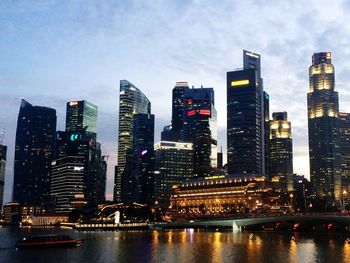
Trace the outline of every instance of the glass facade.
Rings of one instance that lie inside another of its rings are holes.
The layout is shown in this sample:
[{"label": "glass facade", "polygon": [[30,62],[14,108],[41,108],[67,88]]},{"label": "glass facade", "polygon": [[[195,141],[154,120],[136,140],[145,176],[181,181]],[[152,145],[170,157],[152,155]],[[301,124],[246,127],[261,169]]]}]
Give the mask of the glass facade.
[{"label": "glass facade", "polygon": [[[271,179],[279,181],[279,187],[281,194],[287,197],[287,193],[293,190],[293,158],[292,143],[291,124],[287,118],[287,112],[277,112],[272,114],[273,118],[270,123],[270,143],[269,141],[270,151],[269,150],[270,159],[269,161],[270,165],[269,170]],[[284,199],[288,202],[288,197]]]},{"label": "glass facade", "polygon": [[169,199],[172,193],[174,185],[183,183],[184,181],[193,178],[193,144],[189,143],[169,141],[162,141],[159,143],[155,144],[155,172],[154,176],[155,180],[155,200],[159,202],[162,207],[168,207]]},{"label": "glass facade", "polygon": [[340,142],[341,164],[341,169],[342,193],[342,198],[345,202],[349,204],[350,202],[350,115],[349,113],[339,112],[338,116],[339,120],[339,124]]},{"label": "glass facade", "polygon": [[120,83],[119,111],[118,143],[118,164],[116,167],[114,191],[114,201],[121,202],[121,194],[122,178],[124,171],[126,163],[127,151],[133,148],[133,116],[139,113],[150,114],[151,110],[151,103],[143,93],[136,87],[131,83],[126,80],[121,80]]},{"label": "glass facade", "polygon": [[185,92],[189,89],[188,83],[186,82],[176,82],[176,84],[172,91],[172,132],[174,137],[173,140],[176,141],[183,139],[184,119],[183,115],[184,109],[184,96]]},{"label": "glass facade", "polygon": [[310,87],[308,95],[307,93],[308,116],[309,148],[310,166],[310,177],[315,197],[326,199],[327,203],[332,203],[335,201],[340,201],[341,195],[340,160],[339,137],[339,131],[337,127],[337,120],[339,108],[338,99],[338,93],[334,90],[335,86],[335,78],[334,67],[331,63],[331,52],[323,52],[321,53],[315,53],[312,58],[312,64],[309,69],[309,77]]},{"label": "glass facade", "polygon": [[184,141],[193,143],[193,152],[194,176],[198,176],[201,177],[210,175],[213,169],[217,167],[217,114],[214,105],[214,92],[213,88],[201,88],[195,89],[187,89],[184,95],[184,110],[183,114],[184,118]]},{"label": "glass facade", "polygon": [[265,146],[268,142],[265,130],[268,124],[269,112],[269,101],[268,94],[263,92],[263,81],[261,77],[260,55],[249,51],[243,50],[243,59],[244,69],[227,72],[227,147],[228,175],[247,173],[260,174],[265,174],[265,159],[267,155]]},{"label": "glass facade", "polygon": [[56,112],[54,109],[32,105],[26,101],[22,99],[18,117],[16,134],[14,172],[13,196],[13,200],[23,204],[43,204],[49,200],[50,174],[50,167],[53,156],[56,128]]}]

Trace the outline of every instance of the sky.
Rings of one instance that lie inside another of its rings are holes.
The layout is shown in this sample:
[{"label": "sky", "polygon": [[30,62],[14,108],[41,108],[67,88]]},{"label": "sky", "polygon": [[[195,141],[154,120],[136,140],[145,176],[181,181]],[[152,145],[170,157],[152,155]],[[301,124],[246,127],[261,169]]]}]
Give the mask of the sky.
[{"label": "sky", "polygon": [[152,104],[152,112],[156,117],[156,141],[159,141],[161,128],[171,122],[171,91],[177,81],[186,81],[195,86],[214,87],[218,119],[219,144],[226,152],[226,72],[242,67],[242,50],[246,49],[261,54],[264,89],[270,94],[270,112],[286,111],[292,124],[294,172],[309,177],[306,98],[309,87],[308,80],[308,69],[311,64],[311,57],[314,52],[331,51],[336,74],[336,89],[339,93],[340,111],[350,112],[350,62],[350,24],[348,20],[350,12],[350,1],[303,0],[293,1],[255,0],[235,1],[167,0],[129,1],[125,0],[105,1],[56,1],[52,0],[38,1],[1,0],[0,5],[0,127],[5,129],[4,144],[8,146],[5,186],[5,202],[11,200],[16,123],[21,97],[35,105],[51,107],[57,110],[58,130],[64,130],[66,101],[86,99],[98,106],[98,139],[102,144],[103,152],[108,155],[107,198],[112,198],[114,180],[113,175],[117,157],[117,140],[119,81],[126,78],[144,92]]}]

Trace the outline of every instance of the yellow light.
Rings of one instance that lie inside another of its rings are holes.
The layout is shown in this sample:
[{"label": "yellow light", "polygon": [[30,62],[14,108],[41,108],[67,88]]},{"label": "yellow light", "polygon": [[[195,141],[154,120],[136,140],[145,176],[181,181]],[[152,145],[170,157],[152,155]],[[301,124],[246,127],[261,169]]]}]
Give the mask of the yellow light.
[{"label": "yellow light", "polygon": [[78,104],[78,102],[76,101],[71,101],[70,104],[70,106],[77,106]]},{"label": "yellow light", "polygon": [[246,80],[242,80],[232,81],[231,84],[232,87],[238,86],[242,86],[247,85],[249,84],[249,80],[245,79]]}]

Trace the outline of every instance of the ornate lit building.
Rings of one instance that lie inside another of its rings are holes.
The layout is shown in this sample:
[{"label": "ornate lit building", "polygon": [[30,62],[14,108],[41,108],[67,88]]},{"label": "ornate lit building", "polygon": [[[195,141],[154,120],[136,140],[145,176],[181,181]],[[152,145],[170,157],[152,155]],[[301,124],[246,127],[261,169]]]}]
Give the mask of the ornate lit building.
[{"label": "ornate lit building", "polygon": [[267,209],[271,207],[279,204],[279,194],[273,190],[275,183],[267,180],[265,176],[250,175],[246,174],[239,177],[235,176],[215,176],[195,179],[183,182],[182,184],[174,187],[174,193],[170,201],[170,208],[169,213],[174,216],[195,217],[234,215],[238,213],[245,213]]},{"label": "ornate lit building", "polygon": [[312,59],[312,64],[309,69],[309,77],[310,89],[307,95],[308,115],[309,148],[310,166],[310,177],[313,188],[313,195],[318,198],[325,199],[328,204],[332,204],[335,201],[339,202],[341,198],[340,154],[339,143],[339,132],[337,125],[339,108],[338,101],[338,94],[335,90],[335,78],[334,67],[331,63],[331,52],[314,53]]}]

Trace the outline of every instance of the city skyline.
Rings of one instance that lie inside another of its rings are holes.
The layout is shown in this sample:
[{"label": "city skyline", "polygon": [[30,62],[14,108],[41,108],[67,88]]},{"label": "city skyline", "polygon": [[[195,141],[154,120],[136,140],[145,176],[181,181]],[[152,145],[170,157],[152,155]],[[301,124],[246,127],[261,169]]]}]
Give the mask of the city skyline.
[{"label": "city skyline", "polygon": [[[346,11],[350,8],[342,1],[329,5],[318,2],[310,3],[306,1],[292,4],[275,2],[251,1],[245,3],[231,2],[202,6],[200,2],[157,4],[149,3],[121,2],[113,6],[88,3],[75,6],[55,6],[54,2],[30,4],[19,2],[12,7],[7,1],[0,3],[1,18],[0,31],[5,40],[0,43],[0,53],[3,58],[0,63],[0,103],[6,110],[0,119],[0,128],[5,128],[4,144],[8,147],[5,198],[5,202],[10,200],[13,175],[13,158],[16,123],[21,96],[35,104],[57,109],[58,131],[64,128],[66,102],[72,100],[89,100],[101,109],[98,122],[98,135],[103,145],[103,151],[110,154],[107,185],[107,198],[111,200],[114,180],[113,175],[117,149],[117,132],[119,80],[127,79],[141,89],[150,100],[156,120],[155,142],[160,142],[160,132],[171,120],[171,91],[177,81],[188,81],[188,85],[214,87],[217,101],[226,101],[226,72],[241,67],[241,53],[244,48],[258,53],[262,56],[262,74],[264,78],[264,89],[270,94],[270,112],[287,111],[293,128],[294,172],[309,175],[307,132],[307,118],[306,95],[309,89],[308,80],[308,69],[313,52],[332,51],[332,59],[336,69],[336,89],[339,93],[340,112],[349,112],[350,93],[346,91],[349,82],[347,60],[350,55],[348,26],[346,22]],[[226,147],[226,109],[226,103],[217,103],[219,136],[218,147]],[[257,25],[243,18],[247,16],[255,16],[263,20]],[[276,11],[276,17],[263,21],[267,16]],[[214,21],[216,16],[223,16],[225,22]],[[236,18],[231,17],[230,9],[237,10]],[[67,8],[71,11],[64,14]],[[213,19],[205,20],[212,15]],[[79,16],[86,17],[81,21]],[[194,24],[188,23],[194,19]]]}]

